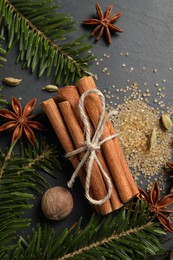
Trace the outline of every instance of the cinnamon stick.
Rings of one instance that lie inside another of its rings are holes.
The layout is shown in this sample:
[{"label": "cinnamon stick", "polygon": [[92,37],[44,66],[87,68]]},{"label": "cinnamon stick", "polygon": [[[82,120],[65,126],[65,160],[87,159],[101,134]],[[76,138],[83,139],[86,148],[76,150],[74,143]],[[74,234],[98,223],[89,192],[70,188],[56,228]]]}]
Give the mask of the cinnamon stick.
[{"label": "cinnamon stick", "polygon": [[[48,117],[51,124],[54,130],[60,141],[62,140],[62,145],[65,152],[70,152],[74,150],[74,146],[69,134],[68,130],[66,127],[60,112],[53,98],[51,98],[47,100],[42,102],[41,105],[44,111]],[[74,157],[75,158],[71,158],[72,161],[76,161],[78,159]]]},{"label": "cinnamon stick", "polygon": [[[66,153],[74,151],[75,147],[72,140],[71,141],[70,135],[64,121],[58,108],[53,98],[51,98],[47,100],[42,102],[41,105],[51,124],[56,134],[62,145],[64,150]],[[82,184],[84,187],[85,183],[86,173],[84,168],[82,168],[79,173],[79,177]],[[70,160],[74,168],[78,168],[77,167],[80,161],[78,160],[77,156],[75,156],[70,159]],[[95,209],[98,214],[101,214],[100,209],[99,207],[95,205]],[[94,196],[94,193],[91,187],[90,192],[91,196]]]},{"label": "cinnamon stick", "polygon": [[80,117],[78,106],[79,98],[79,94],[78,90],[76,86],[70,85],[72,86],[67,86],[59,89],[58,91],[58,95],[55,97],[54,98],[56,104],[57,104],[63,101],[69,101],[72,107],[73,112],[74,112],[76,117],[78,121],[80,126],[83,127],[83,125],[82,121]]},{"label": "cinnamon stick", "polygon": [[[138,189],[131,189],[131,187],[135,187],[134,179],[128,176],[132,174],[129,172],[131,171],[127,172],[127,166],[123,166],[124,164],[128,164],[124,160],[122,156],[122,153],[118,151],[122,149],[118,146],[117,145],[113,139],[104,143],[102,146],[103,151],[113,178],[120,197],[123,202],[126,202],[138,193]],[[102,109],[102,105],[98,96],[94,94],[90,94],[86,99],[85,102],[85,106],[89,116],[95,128],[97,127],[100,116]],[[81,94],[90,89],[95,88],[96,88],[93,78],[89,76],[90,77],[84,77],[77,82],[77,86],[80,93]],[[106,125],[103,132],[102,139],[104,139],[108,136],[110,135],[110,127]]]},{"label": "cinnamon stick", "polygon": [[[133,195],[136,195],[139,191],[136,183],[134,180],[128,165],[123,152],[120,146],[119,142],[117,138],[114,138],[113,140],[115,147],[116,150],[120,159],[125,174],[129,184],[129,186],[131,190]],[[90,77],[84,77],[80,80],[79,80],[77,84],[81,86],[80,89],[82,89],[82,84],[84,87],[85,91],[91,89],[97,89],[97,87],[93,78],[94,77],[88,76]],[[110,120],[107,123],[107,128],[108,126],[111,135],[114,134],[115,134],[115,130]],[[97,100],[98,107],[101,109],[102,107],[100,99],[95,96],[95,97]],[[107,114],[105,111],[105,115]]]},{"label": "cinnamon stick", "polygon": [[[74,113],[77,119],[82,130],[83,132],[83,124],[79,114],[78,103],[79,103],[79,99],[80,97],[76,86],[69,86],[59,89],[59,95],[54,98],[55,102],[57,103],[62,101],[62,96],[64,100],[68,100],[70,103]],[[113,210],[116,210],[123,206],[114,184],[109,170],[105,160],[104,157],[104,156],[101,150],[100,150],[98,151],[97,152],[97,156],[104,170],[108,175],[112,182],[112,195],[110,199]],[[92,130],[92,126],[90,129]],[[89,121],[89,118],[88,119]]]},{"label": "cinnamon stick", "polygon": [[[70,104],[68,101],[65,101],[58,104],[58,105],[60,109],[67,126],[68,129],[71,135],[76,148],[79,148],[84,145],[85,139],[84,140],[84,135],[74,114]],[[95,197],[95,199],[99,200],[104,198],[107,193],[106,187],[99,168],[96,162],[94,160],[93,164],[91,178],[91,186],[93,190]],[[100,205],[100,210],[103,215],[110,213],[113,209],[109,200],[104,203],[105,204]],[[85,154],[82,153],[81,152],[80,156],[81,160],[84,155]],[[87,164],[85,164],[86,169],[87,168]]]}]

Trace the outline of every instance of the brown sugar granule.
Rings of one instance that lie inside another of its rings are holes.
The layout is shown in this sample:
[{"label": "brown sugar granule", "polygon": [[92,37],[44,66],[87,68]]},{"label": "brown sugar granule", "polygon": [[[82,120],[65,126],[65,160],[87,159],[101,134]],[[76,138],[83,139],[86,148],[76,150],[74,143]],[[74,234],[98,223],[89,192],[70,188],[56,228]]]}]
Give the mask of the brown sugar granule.
[{"label": "brown sugar granule", "polygon": [[[141,178],[146,180],[147,186],[149,190],[152,183],[152,178],[156,179],[162,187],[162,190],[164,190],[165,182],[165,172],[164,168],[166,164],[166,162],[170,160],[171,156],[172,144],[173,136],[171,132],[163,130],[160,124],[160,112],[153,107],[149,106],[146,102],[136,99],[127,100],[122,104],[119,105],[117,109],[118,111],[118,115],[112,119],[113,124],[116,130],[119,134],[119,139],[127,161],[131,169],[135,179],[138,181],[140,176],[140,184],[142,183]],[[155,129],[157,138],[156,144],[152,147],[149,146],[149,139],[153,130]]]}]

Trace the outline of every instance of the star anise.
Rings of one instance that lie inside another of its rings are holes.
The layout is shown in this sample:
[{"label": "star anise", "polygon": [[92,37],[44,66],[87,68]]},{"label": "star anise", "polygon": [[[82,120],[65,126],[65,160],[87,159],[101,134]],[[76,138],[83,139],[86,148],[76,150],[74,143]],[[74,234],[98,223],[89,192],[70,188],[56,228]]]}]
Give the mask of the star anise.
[{"label": "star anise", "polygon": [[173,211],[173,209],[171,209],[166,207],[173,203],[173,193],[171,193],[167,195],[160,199],[160,190],[157,182],[154,182],[149,195],[143,190],[140,187],[139,190],[140,192],[138,196],[139,198],[144,200],[145,202],[149,204],[149,208],[152,213],[154,212],[157,216],[158,219],[163,226],[169,231],[173,233],[173,227],[166,214],[168,213],[172,213]]},{"label": "star anise", "polygon": [[35,136],[33,130],[32,132],[32,128],[34,129],[41,130],[45,130],[45,127],[40,123],[36,121],[33,121],[32,118],[36,116],[34,115],[30,116],[30,115],[34,108],[36,102],[36,98],[34,98],[28,102],[24,108],[23,110],[22,107],[19,101],[14,97],[12,97],[12,102],[11,102],[14,112],[11,111],[7,109],[0,109],[0,116],[5,117],[3,118],[8,119],[8,122],[4,123],[1,127],[0,125],[0,131],[3,131],[9,129],[9,130],[13,130],[12,141],[13,143],[16,139],[20,139],[23,133],[24,132],[29,141],[33,144],[34,144],[35,140]]},{"label": "star anise", "polygon": [[105,31],[106,38],[108,42],[108,44],[111,44],[111,36],[110,31],[119,32],[119,33],[123,32],[123,30],[113,24],[122,14],[123,13],[119,12],[110,17],[113,7],[112,3],[108,8],[104,14],[99,4],[97,2],[96,4],[96,14],[98,19],[92,19],[84,20],[83,23],[84,24],[95,26],[97,27],[92,31],[91,35],[94,36],[94,35],[96,36],[96,40],[100,40],[100,39]]},{"label": "star anise", "polygon": [[[167,162],[167,166],[173,171],[173,162]],[[173,194],[173,185],[172,188],[171,187],[170,192],[172,192]],[[171,179],[173,180],[173,175],[171,175],[170,178]]]}]

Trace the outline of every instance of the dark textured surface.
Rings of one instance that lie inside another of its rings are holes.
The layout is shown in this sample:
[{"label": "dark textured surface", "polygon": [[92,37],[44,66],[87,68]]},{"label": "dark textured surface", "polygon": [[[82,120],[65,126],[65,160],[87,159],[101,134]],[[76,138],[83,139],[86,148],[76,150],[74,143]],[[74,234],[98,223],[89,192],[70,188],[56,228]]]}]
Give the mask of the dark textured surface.
[{"label": "dark textured surface", "polygon": [[[117,25],[124,30],[124,33],[112,35],[112,44],[109,48],[103,38],[99,42],[95,43],[94,38],[88,38],[88,42],[95,44],[92,51],[98,58],[103,58],[103,62],[98,65],[94,62],[90,66],[92,72],[98,75],[97,85],[100,90],[110,90],[113,83],[120,88],[127,86],[127,79],[132,83],[137,81],[143,89],[149,88],[151,93],[156,96],[155,83],[163,84],[163,79],[166,79],[165,87],[166,87],[164,100],[168,106],[173,105],[172,89],[173,87],[173,69],[171,72],[170,67],[173,67],[173,2],[170,0],[151,0],[142,1],[128,0],[106,1],[100,0],[99,2],[104,11],[106,10],[110,3],[114,4],[113,13],[123,11],[122,17],[118,20]],[[1,77],[10,76],[23,79],[22,85],[15,87],[9,87],[4,85],[3,93],[9,102],[12,96],[22,97],[22,106],[33,97],[37,97],[37,104],[36,111],[44,116],[39,103],[44,100],[54,95],[41,90],[44,85],[51,83],[49,78],[43,77],[39,80],[35,74],[31,74],[26,70],[22,70],[20,64],[16,65],[15,62],[16,54],[14,49],[7,57],[8,61],[1,71]],[[78,24],[79,28],[78,32],[73,33],[71,37],[79,36],[84,33],[90,33],[93,28],[80,25],[83,20],[95,16],[95,1],[78,0],[68,1],[54,1],[61,4],[61,12],[68,13],[74,17]],[[69,226],[77,221],[82,214],[85,224],[92,213],[93,212],[83,196],[81,187],[78,181],[73,188],[74,204],[74,210],[68,218],[52,225],[58,230],[63,226]],[[61,185],[65,186],[72,170],[64,164],[64,170],[58,173],[58,178],[55,184],[51,179],[52,185]],[[33,220],[33,225],[38,221],[43,221],[45,220],[40,213],[40,198],[37,198],[33,211],[26,213],[31,216]],[[9,144],[9,138],[5,135],[1,135],[1,145]],[[102,70],[107,67],[111,75],[106,75]],[[104,58],[104,53],[109,54],[109,58]],[[119,53],[129,53],[128,57]],[[122,64],[126,64],[126,68],[122,68]],[[157,73],[152,72],[157,68]],[[130,72],[130,68],[134,68],[134,70]],[[172,242],[169,243],[171,248]],[[142,67],[146,67],[145,71]],[[145,81],[147,85],[144,85]]]}]

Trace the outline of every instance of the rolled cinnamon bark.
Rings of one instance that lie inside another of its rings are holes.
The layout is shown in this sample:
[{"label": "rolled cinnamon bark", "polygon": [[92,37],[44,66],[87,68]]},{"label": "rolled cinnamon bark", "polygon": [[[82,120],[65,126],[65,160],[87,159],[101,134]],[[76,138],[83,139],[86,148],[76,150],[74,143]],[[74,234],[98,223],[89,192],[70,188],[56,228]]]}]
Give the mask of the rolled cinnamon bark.
[{"label": "rolled cinnamon bark", "polygon": [[[129,200],[137,194],[138,192],[137,186],[133,179],[130,171],[119,144],[117,138],[105,142],[102,146],[103,151],[113,178],[120,197],[123,202],[125,202]],[[95,128],[97,128],[98,123],[102,109],[102,105],[99,97],[94,94],[90,94],[85,101],[85,106],[88,114]],[[85,91],[96,88],[95,82],[91,76],[87,77],[83,77],[77,82],[77,86],[80,94],[83,94]],[[115,131],[110,126],[111,123],[107,123],[105,127],[103,132],[102,139],[104,139]],[[111,128],[111,133],[110,131]]]},{"label": "rolled cinnamon bark", "polygon": [[[79,100],[80,97],[78,92],[77,87],[73,86],[68,86],[60,89],[59,90],[59,95],[55,97],[55,102],[58,103],[62,101],[62,99],[67,100],[70,102],[71,106],[76,117],[78,121],[83,132],[83,123],[80,117],[79,112],[78,106]],[[103,154],[101,150],[97,151],[97,156],[104,170],[108,175],[112,182],[112,195],[110,199],[113,210],[116,210],[123,206],[114,184],[113,180],[107,165]],[[88,119],[90,123],[89,116],[88,118]],[[91,129],[93,132],[92,126]]]},{"label": "rolled cinnamon bark", "polygon": [[[72,140],[71,140],[69,132],[65,125],[65,123],[57,106],[53,98],[51,98],[47,100],[42,102],[41,105],[49,120],[59,140],[63,142],[61,143],[65,152],[70,152],[74,150],[74,146]],[[72,165],[73,163],[76,167],[76,164],[78,161],[76,157],[72,158],[71,157]]]},{"label": "rolled cinnamon bark", "polygon": [[[65,123],[57,106],[53,98],[51,98],[47,100],[42,102],[41,105],[51,124],[57,136],[60,141],[65,152],[67,153],[71,152],[75,150],[75,147],[71,138],[68,130],[66,127]],[[81,182],[83,186],[85,185],[86,173],[84,168],[82,168],[79,173],[79,177]],[[77,167],[80,161],[78,160],[77,156],[73,156],[75,157],[70,158],[70,160],[74,168],[78,168]],[[94,207],[96,211],[98,214],[102,214],[99,207],[95,205]],[[90,192],[91,196],[94,196],[94,193],[91,187]]]},{"label": "rolled cinnamon bark", "polygon": [[[64,119],[66,123],[66,125],[70,133],[74,143],[76,149],[79,148],[84,145],[85,139],[84,140],[84,135],[81,129],[69,102],[65,101],[58,104]],[[94,199],[99,200],[103,199],[106,195],[107,194],[107,190],[102,176],[99,168],[96,162],[94,160],[93,164],[91,178],[91,186],[93,190],[95,197]],[[100,208],[101,214],[104,215],[109,213],[113,211],[110,201],[111,200],[107,200],[105,203],[99,206]],[[81,160],[82,159],[84,155],[84,153],[79,154]],[[86,169],[87,167],[87,162],[85,165]]]},{"label": "rolled cinnamon bark", "polygon": [[81,119],[78,107],[79,97],[80,97],[79,94],[78,90],[76,86],[70,85],[72,86],[67,86],[59,89],[58,91],[58,95],[54,97],[55,103],[57,104],[63,101],[69,101],[72,107],[72,109],[78,121],[80,126],[83,128],[83,123]]}]

